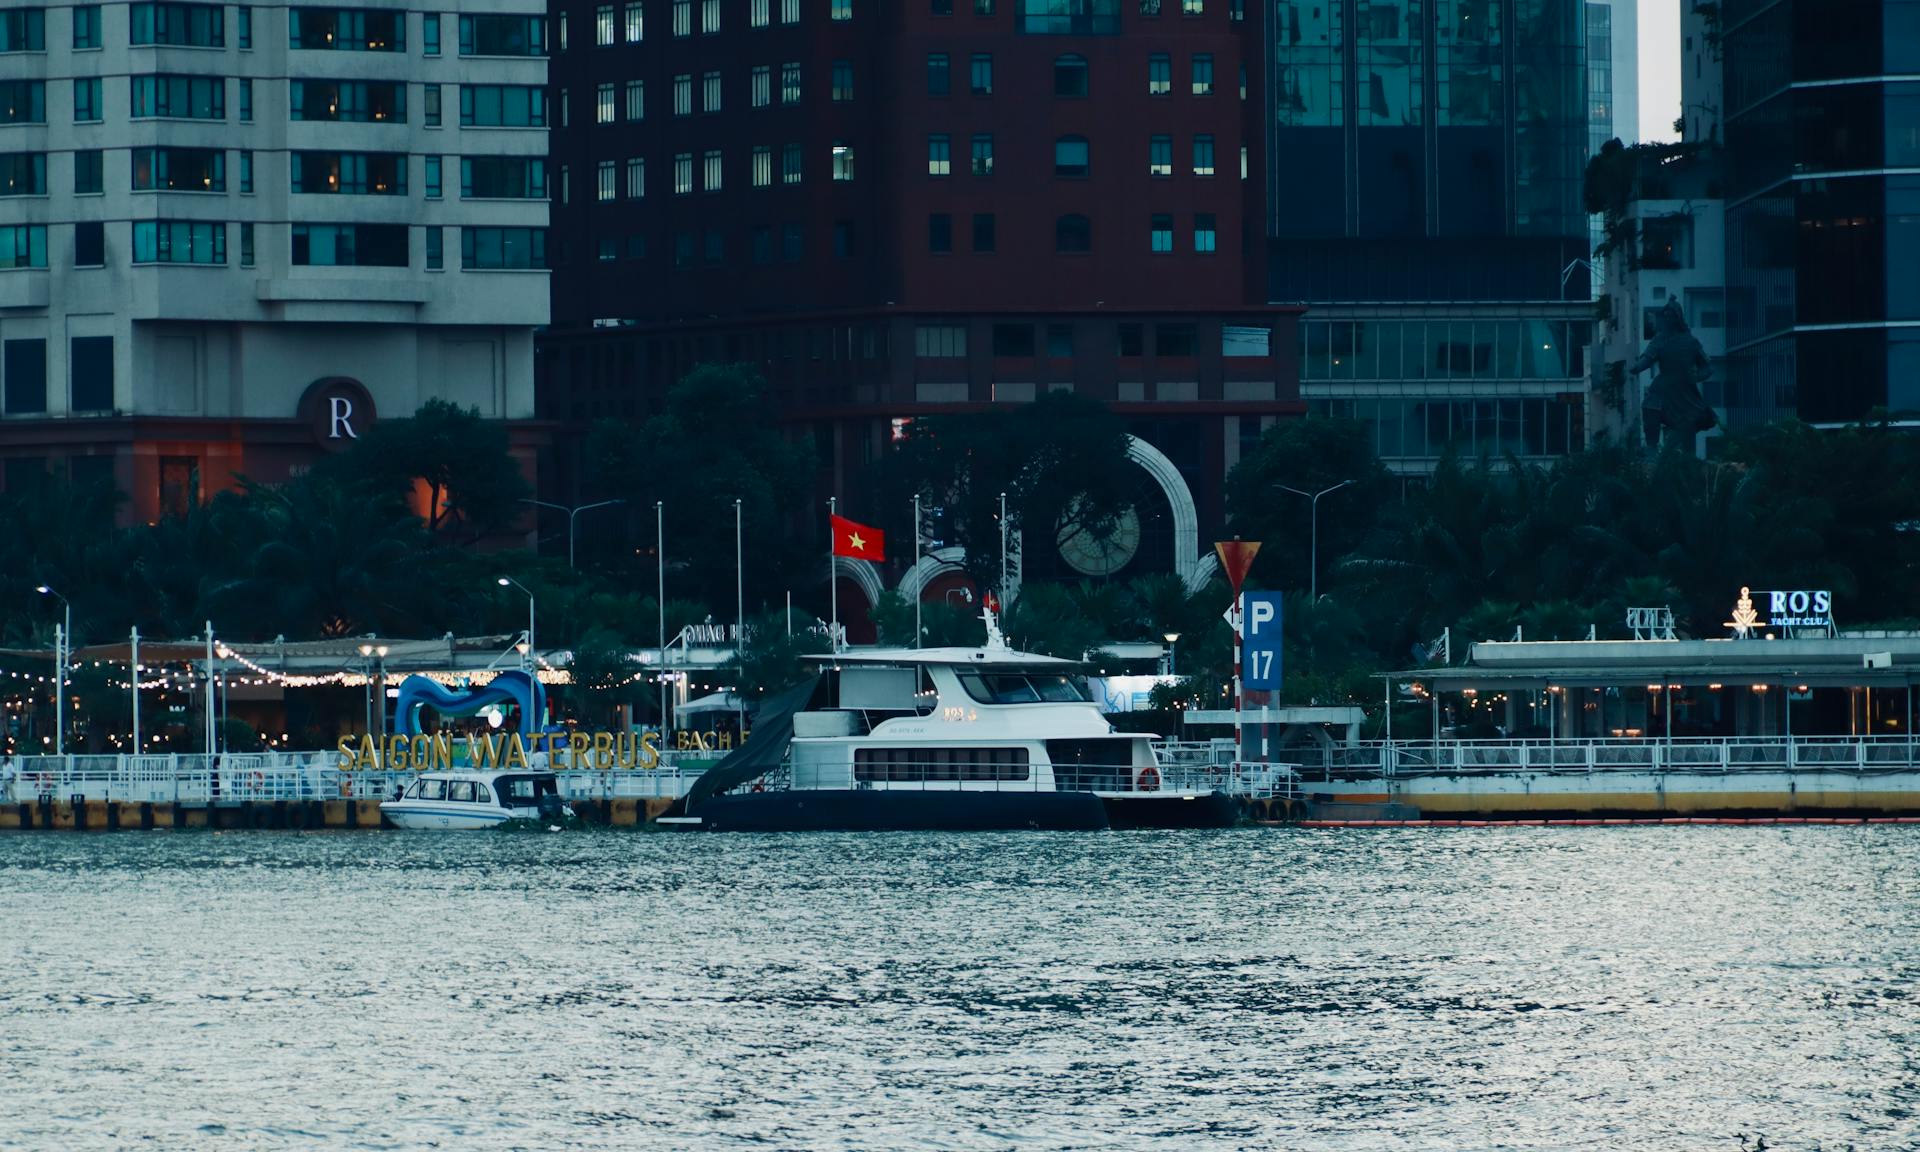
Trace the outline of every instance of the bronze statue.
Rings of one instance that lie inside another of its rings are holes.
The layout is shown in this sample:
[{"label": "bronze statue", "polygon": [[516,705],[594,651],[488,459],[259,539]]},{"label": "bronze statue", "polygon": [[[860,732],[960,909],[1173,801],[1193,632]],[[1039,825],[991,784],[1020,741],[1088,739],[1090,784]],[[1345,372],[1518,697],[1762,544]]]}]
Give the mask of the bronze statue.
[{"label": "bronze statue", "polygon": [[1713,428],[1718,420],[1698,387],[1711,376],[1710,363],[1699,340],[1692,335],[1678,301],[1671,298],[1655,317],[1655,334],[1631,368],[1634,375],[1654,367],[1655,375],[1645,391],[1642,408],[1644,434],[1649,448],[1658,445],[1663,427],[1690,446],[1694,435]]}]

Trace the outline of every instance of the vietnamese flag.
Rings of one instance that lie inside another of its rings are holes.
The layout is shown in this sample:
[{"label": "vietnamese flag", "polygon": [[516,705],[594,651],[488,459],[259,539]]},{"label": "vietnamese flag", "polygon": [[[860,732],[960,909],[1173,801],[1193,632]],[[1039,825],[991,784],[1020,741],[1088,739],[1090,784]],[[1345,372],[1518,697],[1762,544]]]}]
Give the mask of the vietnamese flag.
[{"label": "vietnamese flag", "polygon": [[878,529],[851,521],[836,514],[830,516],[833,537],[832,554],[836,556],[856,558],[879,562],[884,561],[884,533]]}]

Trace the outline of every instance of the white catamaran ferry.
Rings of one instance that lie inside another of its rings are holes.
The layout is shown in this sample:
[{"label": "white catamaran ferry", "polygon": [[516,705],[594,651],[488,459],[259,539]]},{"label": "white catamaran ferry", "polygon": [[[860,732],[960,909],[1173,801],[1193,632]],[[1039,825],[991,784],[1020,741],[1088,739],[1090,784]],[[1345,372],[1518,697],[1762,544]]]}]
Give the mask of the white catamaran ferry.
[{"label": "white catamaran ferry", "polygon": [[423,773],[411,781],[397,798],[380,803],[383,816],[400,829],[466,830],[497,827],[512,820],[541,821],[558,824],[573,815],[559,794],[557,776],[551,771],[522,770],[501,772],[473,771],[440,771]]},{"label": "white catamaran ferry", "polygon": [[[822,667],[808,695],[791,714],[791,734],[783,765],[770,747],[733,769],[717,765],[706,788],[696,787],[679,822],[730,830],[881,829],[1106,828],[1116,826],[1223,826],[1237,819],[1236,798],[1203,779],[1172,778],[1155,756],[1151,735],[1116,732],[1074,676],[1075,662],[1010,649],[991,611],[986,613],[987,642],[982,648],[880,648],[809,657]],[[777,718],[765,714],[756,725],[756,738]]]}]

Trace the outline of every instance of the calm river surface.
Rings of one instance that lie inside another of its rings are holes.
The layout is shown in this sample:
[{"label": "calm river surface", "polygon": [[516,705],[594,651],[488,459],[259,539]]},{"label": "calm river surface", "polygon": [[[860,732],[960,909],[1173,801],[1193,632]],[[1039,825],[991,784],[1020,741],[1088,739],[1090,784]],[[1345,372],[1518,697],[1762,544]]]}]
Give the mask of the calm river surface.
[{"label": "calm river surface", "polygon": [[0,837],[0,1148],[901,1149],[1741,1149],[1899,1149],[1920,1147],[1920,828],[1871,826],[959,835],[441,834],[143,833]]}]

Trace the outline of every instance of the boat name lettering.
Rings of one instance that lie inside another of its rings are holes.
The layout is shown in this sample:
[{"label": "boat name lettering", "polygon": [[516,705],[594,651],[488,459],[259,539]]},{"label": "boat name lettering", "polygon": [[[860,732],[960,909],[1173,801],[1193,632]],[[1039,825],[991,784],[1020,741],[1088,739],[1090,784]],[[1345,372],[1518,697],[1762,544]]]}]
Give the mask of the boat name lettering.
[{"label": "boat name lettering", "polygon": [[965,707],[943,707],[942,712],[943,721],[952,722],[973,722],[978,720],[978,713],[976,709]]}]

